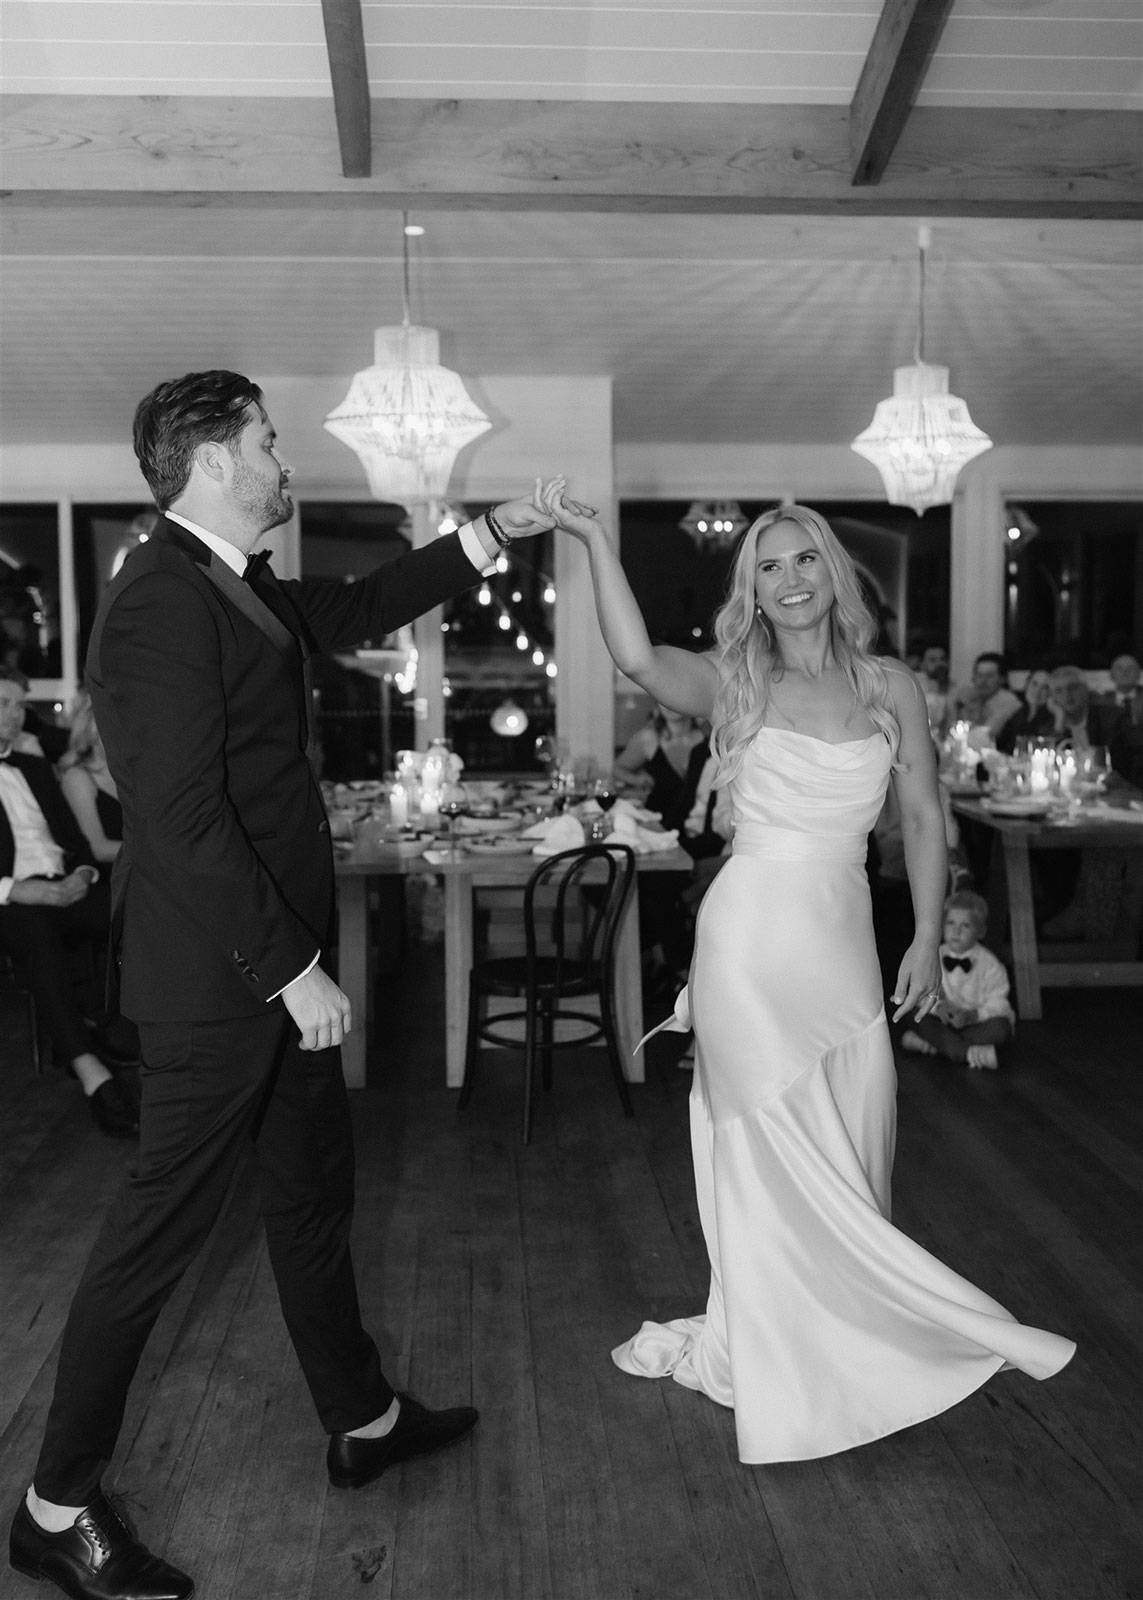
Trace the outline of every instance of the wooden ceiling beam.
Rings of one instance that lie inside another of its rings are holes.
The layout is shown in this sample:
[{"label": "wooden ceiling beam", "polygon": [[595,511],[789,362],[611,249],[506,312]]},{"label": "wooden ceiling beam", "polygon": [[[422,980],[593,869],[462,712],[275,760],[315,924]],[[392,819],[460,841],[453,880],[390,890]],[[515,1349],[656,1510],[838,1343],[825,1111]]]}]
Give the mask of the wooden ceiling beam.
[{"label": "wooden ceiling beam", "polygon": [[331,77],[342,174],[347,179],[369,178],[371,171],[371,105],[360,0],[322,0],[323,19]]},{"label": "wooden ceiling beam", "polygon": [[877,184],[884,174],[911,111],[954,0],[886,0],[849,110],[849,141],[852,164],[851,183],[860,186]]},{"label": "wooden ceiling beam", "polygon": [[909,117],[890,170],[875,187],[851,184],[845,106],[751,106],[509,101],[374,101],[375,151],[369,178],[339,177],[336,146],[324,104],[309,98],[0,97],[0,193],[11,202],[145,197],[177,204],[294,203],[371,205],[395,209],[504,209],[863,215],[1143,218],[1143,115],[1134,112],[919,108]]}]

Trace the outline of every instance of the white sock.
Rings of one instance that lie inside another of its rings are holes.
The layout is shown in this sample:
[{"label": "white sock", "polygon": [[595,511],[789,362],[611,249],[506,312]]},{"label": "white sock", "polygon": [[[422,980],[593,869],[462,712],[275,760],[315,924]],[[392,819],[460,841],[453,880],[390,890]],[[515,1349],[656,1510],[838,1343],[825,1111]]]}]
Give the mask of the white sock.
[{"label": "white sock", "polygon": [[399,1398],[395,1397],[385,1414],[359,1429],[349,1431],[347,1437],[362,1438],[378,1438],[383,1437],[390,1433],[397,1422],[400,1411]]},{"label": "white sock", "polygon": [[34,1521],[45,1531],[51,1533],[60,1533],[73,1526],[78,1517],[86,1508],[82,1506],[63,1506],[44,1500],[36,1494],[34,1487],[30,1486],[26,1494],[26,1505]]}]

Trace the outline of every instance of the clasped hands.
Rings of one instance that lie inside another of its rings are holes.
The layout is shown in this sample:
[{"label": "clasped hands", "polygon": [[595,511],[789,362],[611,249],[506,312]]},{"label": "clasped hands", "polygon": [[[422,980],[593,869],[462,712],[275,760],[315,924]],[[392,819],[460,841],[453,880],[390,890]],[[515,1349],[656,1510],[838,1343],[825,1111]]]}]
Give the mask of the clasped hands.
[{"label": "clasped hands", "polygon": [[10,890],[9,903],[56,908],[66,908],[85,899],[91,885],[98,879],[98,871],[84,864],[64,877],[56,879],[33,878],[16,880]]},{"label": "clasped hands", "polygon": [[528,538],[556,527],[583,537],[594,524],[595,510],[566,495],[566,476],[558,475],[547,481],[537,477],[531,497],[521,497],[494,507],[496,520],[510,540]]}]

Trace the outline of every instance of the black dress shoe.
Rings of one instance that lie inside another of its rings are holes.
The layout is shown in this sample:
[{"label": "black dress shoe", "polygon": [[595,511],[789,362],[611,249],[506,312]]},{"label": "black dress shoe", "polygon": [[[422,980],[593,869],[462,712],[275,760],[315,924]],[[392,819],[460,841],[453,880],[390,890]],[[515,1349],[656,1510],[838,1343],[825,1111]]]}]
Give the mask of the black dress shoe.
[{"label": "black dress shoe", "polygon": [[139,1122],[137,1105],[115,1077],[104,1082],[87,1098],[95,1124],[104,1132],[114,1137],[129,1138],[138,1136]]},{"label": "black dress shoe", "polygon": [[190,1578],[147,1550],[136,1538],[101,1491],[70,1528],[61,1533],[50,1533],[41,1528],[22,1501],[13,1521],[10,1536],[10,1564],[16,1570],[37,1581],[48,1579],[74,1600],[189,1600],[195,1586]]},{"label": "black dress shoe", "polygon": [[408,1459],[433,1452],[459,1439],[472,1430],[479,1418],[475,1408],[465,1406],[432,1411],[407,1395],[401,1394],[398,1419],[392,1430],[381,1438],[361,1438],[342,1433],[331,1435],[327,1456],[330,1483],[336,1488],[359,1488],[373,1481],[389,1468]]}]

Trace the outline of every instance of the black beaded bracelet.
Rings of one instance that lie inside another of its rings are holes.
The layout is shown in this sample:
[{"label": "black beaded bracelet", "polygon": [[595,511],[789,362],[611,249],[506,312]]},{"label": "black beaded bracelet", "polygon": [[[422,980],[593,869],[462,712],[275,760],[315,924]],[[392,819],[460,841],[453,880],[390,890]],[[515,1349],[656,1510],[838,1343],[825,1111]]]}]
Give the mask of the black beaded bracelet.
[{"label": "black beaded bracelet", "polygon": [[489,508],[484,514],[486,524],[497,546],[502,549],[506,548],[511,541],[495,518],[493,509]]}]

